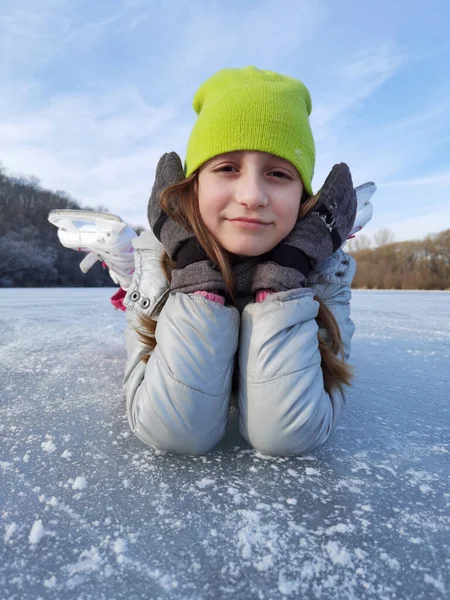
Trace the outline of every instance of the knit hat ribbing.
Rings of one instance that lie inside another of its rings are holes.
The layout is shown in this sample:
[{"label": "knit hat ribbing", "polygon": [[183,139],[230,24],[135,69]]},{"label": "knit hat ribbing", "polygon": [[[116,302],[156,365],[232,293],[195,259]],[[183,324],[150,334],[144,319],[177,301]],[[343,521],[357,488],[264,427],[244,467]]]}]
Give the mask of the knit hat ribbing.
[{"label": "knit hat ribbing", "polygon": [[192,106],[198,115],[188,142],[185,165],[185,172],[187,178],[204,163],[217,155],[238,150],[261,151],[273,154],[291,162],[299,172],[305,189],[309,195],[313,194],[311,185],[315,162],[315,146],[309,122],[309,116],[311,112],[311,100],[309,92],[302,82],[293,78],[269,71],[261,70],[251,66],[240,69],[222,69],[202,84],[195,95]]}]

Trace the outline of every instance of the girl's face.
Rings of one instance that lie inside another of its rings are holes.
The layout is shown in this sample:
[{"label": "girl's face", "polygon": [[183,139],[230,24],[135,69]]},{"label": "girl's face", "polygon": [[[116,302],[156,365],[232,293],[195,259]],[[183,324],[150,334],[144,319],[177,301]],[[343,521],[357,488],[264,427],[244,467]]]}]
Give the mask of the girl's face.
[{"label": "girl's face", "polygon": [[272,249],[291,232],[297,220],[303,187],[299,173],[290,162],[268,153],[256,151],[236,151],[217,156],[205,163],[199,170],[198,185],[198,197],[200,214],[207,228],[217,239],[224,249],[234,254],[245,256],[259,256]]}]

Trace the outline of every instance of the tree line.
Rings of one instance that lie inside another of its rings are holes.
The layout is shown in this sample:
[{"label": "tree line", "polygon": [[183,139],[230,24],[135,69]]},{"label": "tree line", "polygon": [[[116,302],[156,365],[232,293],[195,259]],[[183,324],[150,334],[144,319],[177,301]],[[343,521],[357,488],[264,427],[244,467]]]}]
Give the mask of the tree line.
[{"label": "tree line", "polygon": [[[63,247],[58,240],[56,228],[48,222],[48,213],[54,209],[76,209],[93,210],[80,204],[63,191],[54,192],[41,188],[38,178],[10,177],[0,167],[0,287],[47,287],[58,286],[79,287],[114,286],[107,270],[103,269],[98,261],[86,275],[78,267],[83,255]],[[376,232],[373,240],[361,233],[349,242],[344,249],[356,259],[358,267],[352,287],[374,289],[450,289],[450,229],[418,241],[395,242],[391,230],[383,229]],[[101,206],[95,210],[107,210]],[[134,227],[138,233],[143,229]]]},{"label": "tree line", "polygon": [[82,206],[65,193],[60,191],[54,192],[42,189],[37,178],[9,177],[0,167],[0,287],[51,287],[56,286],[79,287],[91,287],[114,286],[107,270],[103,269],[98,261],[87,274],[82,274],[78,263],[84,258],[82,254],[63,247],[57,236],[57,228],[48,222],[48,213],[54,209],[76,209],[93,210],[88,207]]},{"label": "tree line", "polygon": [[373,242],[365,235],[357,236],[349,242],[346,249],[356,260],[358,267],[352,286],[356,288],[377,289],[395,289],[450,290],[450,229],[428,236],[421,240],[394,242],[392,232],[387,229],[376,232]]}]

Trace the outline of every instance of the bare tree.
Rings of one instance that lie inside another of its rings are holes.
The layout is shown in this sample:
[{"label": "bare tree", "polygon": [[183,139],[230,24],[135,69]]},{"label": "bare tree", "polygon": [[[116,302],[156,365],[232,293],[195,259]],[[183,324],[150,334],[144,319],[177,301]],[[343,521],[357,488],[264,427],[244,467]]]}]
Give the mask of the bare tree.
[{"label": "bare tree", "polygon": [[353,252],[353,256],[357,262],[358,266],[355,278],[353,282],[353,287],[383,289],[450,289],[450,229],[437,234],[431,235],[422,240],[399,242],[392,242],[370,249],[364,249]]},{"label": "bare tree", "polygon": [[376,231],[373,237],[374,244],[376,248],[384,246],[390,244],[394,242],[394,234],[389,228],[383,228]]},{"label": "bare tree", "polygon": [[347,242],[346,248],[346,252],[352,254],[362,250],[366,250],[371,248],[371,241],[369,237],[363,234],[357,234],[355,238],[353,238]]}]

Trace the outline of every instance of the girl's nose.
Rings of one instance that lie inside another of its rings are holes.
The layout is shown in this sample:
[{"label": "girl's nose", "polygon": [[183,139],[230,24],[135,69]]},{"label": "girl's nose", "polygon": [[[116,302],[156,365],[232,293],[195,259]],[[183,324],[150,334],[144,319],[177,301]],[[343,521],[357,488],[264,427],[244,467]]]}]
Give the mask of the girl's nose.
[{"label": "girl's nose", "polygon": [[267,194],[264,183],[258,175],[248,173],[241,176],[238,181],[235,193],[235,201],[245,206],[250,209],[253,209],[266,206],[268,202]]}]

